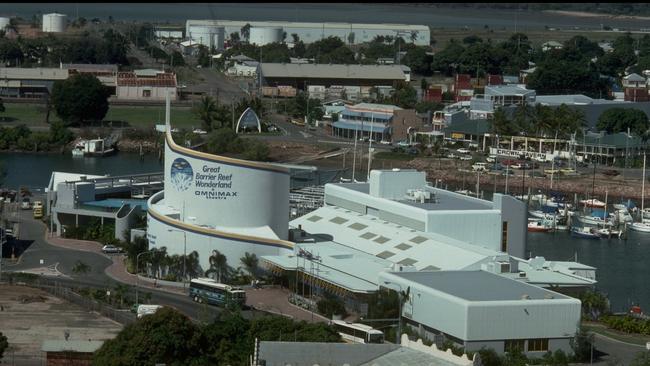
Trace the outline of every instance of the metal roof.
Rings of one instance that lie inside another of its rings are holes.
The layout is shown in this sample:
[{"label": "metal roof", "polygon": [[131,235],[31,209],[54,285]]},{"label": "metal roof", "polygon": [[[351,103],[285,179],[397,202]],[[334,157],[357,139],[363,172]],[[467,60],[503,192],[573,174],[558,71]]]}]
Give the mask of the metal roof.
[{"label": "metal roof", "polygon": [[400,346],[392,344],[359,344],[337,343],[311,342],[281,342],[261,341],[259,344],[259,360],[264,360],[267,366],[306,365],[342,365],[346,364],[352,366],[364,364],[380,356],[399,348]]},{"label": "metal roof", "polygon": [[485,95],[513,95],[522,96],[535,93],[535,90],[530,90],[523,87],[512,85],[495,85],[491,86],[485,86]]},{"label": "metal roof", "polygon": [[405,76],[402,68],[398,65],[355,65],[333,64],[302,64],[280,63],[262,63],[260,66],[263,76],[267,78],[307,78],[330,79],[358,79],[405,80]]},{"label": "metal roof", "polygon": [[638,74],[634,73],[633,73],[624,77],[624,78],[626,81],[637,82],[645,82],[646,80],[647,79],[643,77]]},{"label": "metal roof", "polygon": [[104,341],[77,341],[55,340],[44,340],[40,351],[47,352],[61,352],[68,351],[82,353],[93,353],[97,350],[103,345]]},{"label": "metal roof", "polygon": [[67,79],[69,75],[69,69],[53,68],[0,68],[0,79],[18,79],[25,80],[23,79],[42,80],[63,80]]},{"label": "metal roof", "polygon": [[393,272],[385,276],[394,276],[403,279],[406,283],[413,282],[467,301],[499,301],[568,299],[569,297],[546,289],[485,271],[478,270],[476,271],[449,271],[427,272]]},{"label": "metal roof", "polygon": [[405,347],[400,347],[400,348],[384,354],[368,362],[361,365],[362,366],[410,366],[414,365],[425,366],[457,366],[458,364],[423,352]]},{"label": "metal roof", "polygon": [[253,27],[271,27],[294,28],[310,28],[314,27],[317,29],[336,29],[340,28],[349,29],[356,31],[360,29],[371,30],[369,29],[387,30],[392,30],[397,29],[407,31],[430,32],[429,27],[425,25],[418,25],[387,23],[355,23],[333,22],[300,22],[278,21],[248,21],[226,20],[186,20],[186,26],[201,25],[233,26],[240,27],[249,24]]}]

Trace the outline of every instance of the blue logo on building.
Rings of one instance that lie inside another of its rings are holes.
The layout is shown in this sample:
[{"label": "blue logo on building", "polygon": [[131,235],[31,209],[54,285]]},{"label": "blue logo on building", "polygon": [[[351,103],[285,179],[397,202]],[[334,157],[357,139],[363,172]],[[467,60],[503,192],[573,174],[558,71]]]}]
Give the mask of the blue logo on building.
[{"label": "blue logo on building", "polygon": [[179,191],[186,191],[190,186],[192,182],[193,176],[193,171],[191,166],[188,161],[182,158],[176,158],[172,164],[171,169],[171,182],[174,187]]}]

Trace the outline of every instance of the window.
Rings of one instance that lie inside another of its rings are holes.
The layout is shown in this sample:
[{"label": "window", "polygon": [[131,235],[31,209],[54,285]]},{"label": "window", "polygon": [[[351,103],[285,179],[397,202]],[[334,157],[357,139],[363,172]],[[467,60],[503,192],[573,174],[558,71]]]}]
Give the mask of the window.
[{"label": "window", "polygon": [[507,252],[508,229],[508,223],[506,222],[502,222],[502,231],[501,250],[503,252]]},{"label": "window", "polygon": [[525,348],[525,340],[521,340],[515,339],[513,340],[505,340],[504,345],[504,351],[507,352],[512,352],[518,350],[523,352]]},{"label": "window", "polygon": [[328,220],[331,222],[337,224],[342,224],[348,221],[348,220],[338,216]]},{"label": "window", "polygon": [[383,237],[385,236],[381,236],[377,238],[374,241],[380,244],[383,244],[391,240],[389,239],[391,238]]},{"label": "window", "polygon": [[394,247],[401,250],[406,250],[410,248],[411,248],[411,246],[405,243],[402,243]]},{"label": "window", "polygon": [[142,92],[142,96],[145,97],[151,97],[151,90],[143,90]]},{"label": "window", "polygon": [[528,342],[528,352],[547,351],[548,351],[548,339],[529,339]]}]

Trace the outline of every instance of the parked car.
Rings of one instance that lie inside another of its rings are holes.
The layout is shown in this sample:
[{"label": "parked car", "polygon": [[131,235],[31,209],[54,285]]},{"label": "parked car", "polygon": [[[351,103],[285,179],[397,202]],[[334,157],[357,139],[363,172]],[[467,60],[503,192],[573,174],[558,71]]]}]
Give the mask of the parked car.
[{"label": "parked car", "polygon": [[486,160],[488,163],[492,163],[496,162],[496,158],[498,158],[494,155],[489,155],[486,159]]},{"label": "parked car", "polygon": [[457,152],[463,154],[469,154],[470,152],[470,150],[465,148],[464,148],[457,149]]},{"label": "parked car", "polygon": [[473,171],[478,172],[487,172],[488,170],[488,168],[487,163],[479,162],[478,162],[472,165],[472,167]]},{"label": "parked car", "polygon": [[102,247],[102,251],[106,254],[110,254],[123,252],[122,251],[122,249],[112,245],[105,245]]},{"label": "parked car", "polygon": [[604,170],[603,173],[604,175],[612,177],[620,175],[620,172],[614,169]]},{"label": "parked car", "polygon": [[383,145],[391,145],[393,144],[389,141],[381,140],[379,143]]},{"label": "parked car", "polygon": [[472,157],[468,155],[462,155],[458,158],[463,161],[467,161],[472,160]]},{"label": "parked car", "polygon": [[408,141],[403,140],[405,141],[399,141],[397,144],[398,146],[403,147],[407,147],[411,146],[408,142]]},{"label": "parked car", "polygon": [[29,198],[28,197],[24,197],[21,203],[21,209],[26,210],[32,209],[31,208],[31,203]]},{"label": "parked car", "polygon": [[200,129],[195,129],[194,128],[193,133],[196,134],[202,135],[207,134],[207,131]]},{"label": "parked car", "polygon": [[406,152],[411,155],[417,155],[418,153],[418,149],[413,147],[408,149],[407,148]]}]

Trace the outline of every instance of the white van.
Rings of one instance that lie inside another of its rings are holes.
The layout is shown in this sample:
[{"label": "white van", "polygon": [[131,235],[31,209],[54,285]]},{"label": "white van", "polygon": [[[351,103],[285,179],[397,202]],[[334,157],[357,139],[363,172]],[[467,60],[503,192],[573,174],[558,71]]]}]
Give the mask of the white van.
[{"label": "white van", "polygon": [[139,305],[137,309],[137,319],[141,318],[146,315],[150,315],[155,313],[164,306],[158,305]]},{"label": "white van", "polygon": [[478,172],[486,172],[488,171],[487,164],[488,163],[478,162],[472,165],[472,167],[473,171]]}]

